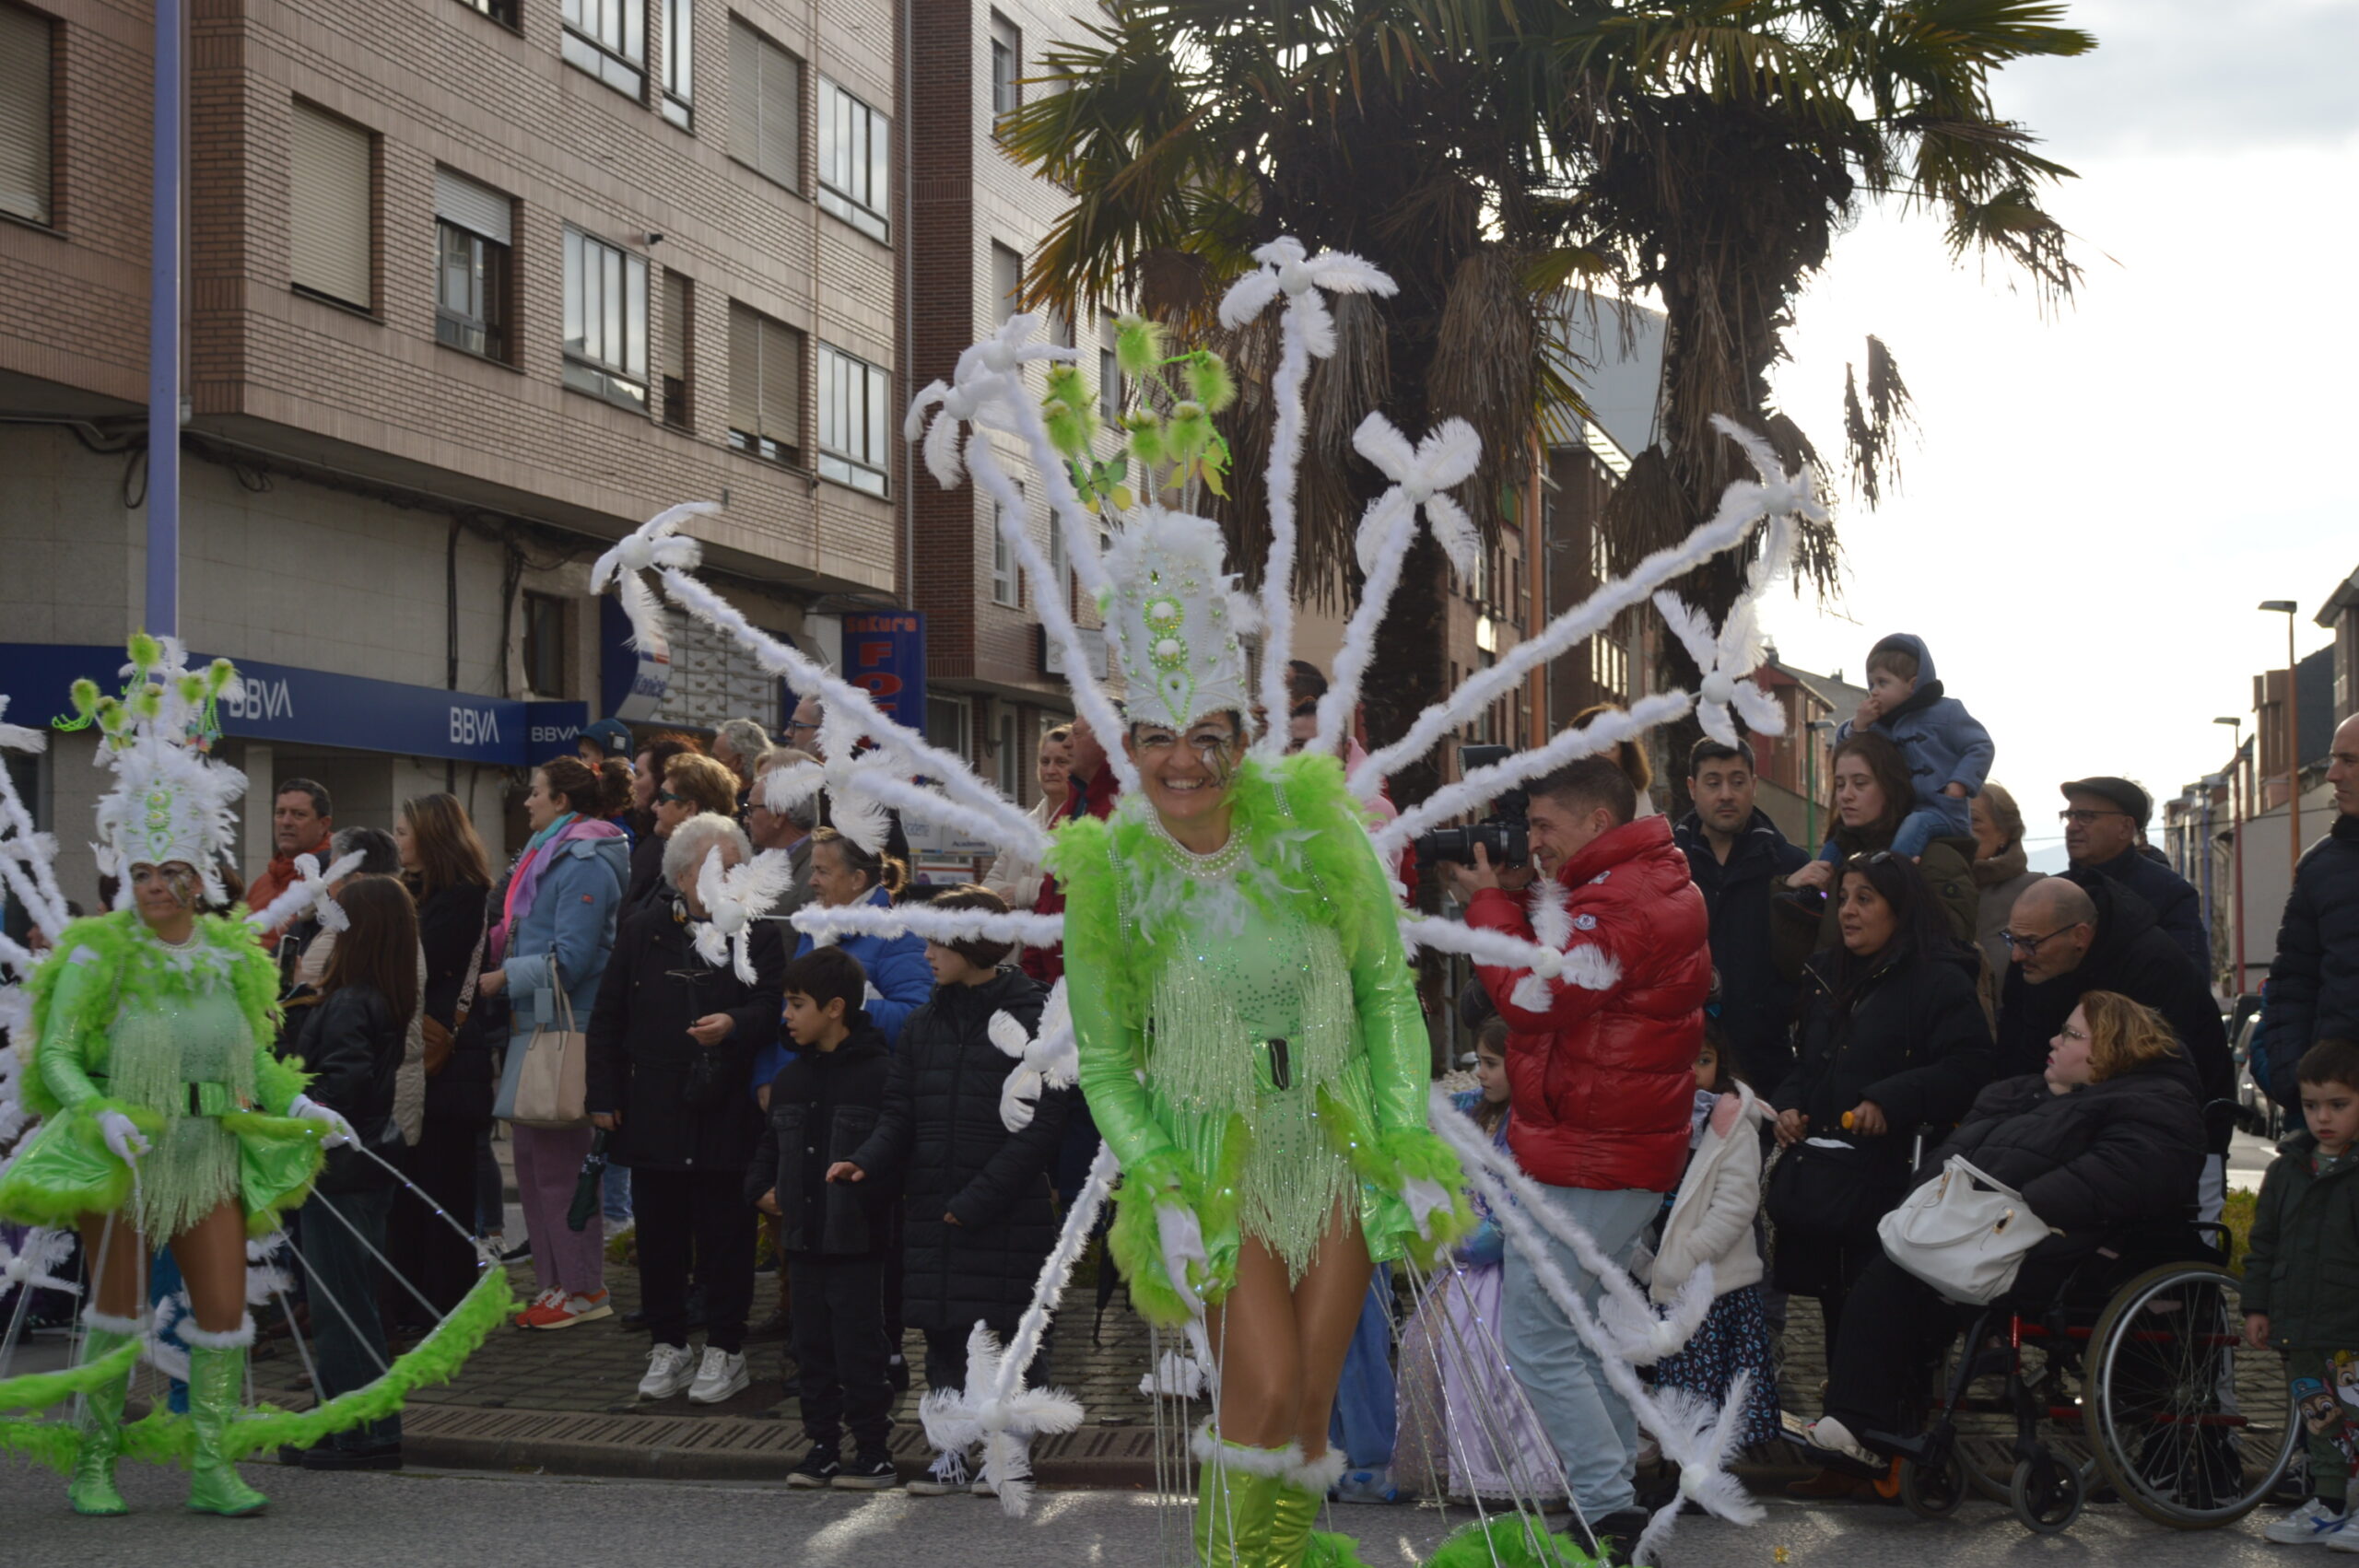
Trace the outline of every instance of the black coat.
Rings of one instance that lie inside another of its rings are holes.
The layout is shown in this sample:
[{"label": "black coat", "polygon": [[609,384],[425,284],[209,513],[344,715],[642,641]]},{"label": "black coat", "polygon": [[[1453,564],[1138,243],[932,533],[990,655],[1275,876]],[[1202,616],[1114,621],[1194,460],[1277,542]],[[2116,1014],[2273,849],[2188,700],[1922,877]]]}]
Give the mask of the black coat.
[{"label": "black coat", "polygon": [[2026,982],[2021,962],[2010,964],[2002,991],[1998,1034],[2000,1076],[2041,1072],[2053,1038],[2085,992],[2115,991],[2159,1012],[2189,1052],[2206,1100],[2210,1152],[2224,1153],[2233,1129],[2234,1072],[2223,1022],[2207,985],[2175,942],[2157,926],[2152,908],[2124,884],[2098,872],[2076,869],[2061,874],[2086,890],[2098,910],[2095,940],[2076,969],[2036,985]]},{"label": "black coat", "polygon": [[[353,985],[331,992],[309,1011],[289,1057],[311,1080],[304,1092],[311,1100],[344,1116],[361,1142],[373,1151],[382,1146],[393,1108],[395,1078],[407,1047],[407,1019],[394,1020],[390,1002],[373,987]],[[329,1150],[317,1187],[325,1193],[366,1191],[393,1184],[393,1176],[381,1165],[352,1149],[341,1146]]]},{"label": "black coat", "polygon": [[[419,936],[428,968],[421,1001],[425,1014],[448,1027],[455,1012],[470,965],[475,962],[490,907],[488,887],[459,883],[425,897],[418,905]],[[493,1102],[496,1077],[489,1036],[485,1027],[485,999],[478,995],[442,1066],[427,1080],[424,1114],[438,1120],[472,1121],[488,1118]],[[493,967],[487,952],[478,969]]]},{"label": "black coat", "polygon": [[2284,909],[2271,969],[2261,1033],[2269,1065],[2268,1093],[2282,1106],[2296,1111],[2300,1106],[2296,1069],[2301,1055],[2322,1038],[2359,1039],[2359,817],[2340,813],[2333,825],[2300,860]]},{"label": "black coat", "polygon": [[1780,972],[1772,954],[1771,899],[1786,877],[1808,863],[1809,852],[1787,840],[1765,813],[1756,808],[1724,864],[1715,855],[1697,813],[1691,812],[1675,828],[1674,837],[1687,857],[1693,880],[1705,897],[1710,918],[1709,942],[1721,994],[1719,1019],[1744,1078],[1764,1099],[1775,1093],[1795,1063],[1791,1031],[1798,988]]},{"label": "black coat", "polygon": [[[786,957],[777,927],[762,921],[754,926],[750,953],[757,980],[747,986],[729,964],[711,968],[694,949],[683,914],[669,901],[633,911],[623,919],[587,1030],[587,1107],[593,1113],[620,1113],[620,1124],[609,1136],[609,1158],[630,1167],[664,1170],[746,1169],[760,1134],[760,1118],[749,1092],[751,1064],[778,1036]],[[689,1024],[710,1013],[727,1013],[736,1026],[714,1047],[700,1047],[687,1032]]]},{"label": "black coat", "polygon": [[661,871],[666,840],[651,831],[637,840],[630,852],[629,872],[623,900],[618,908],[618,916],[625,919],[643,907],[667,906],[672,901]]},{"label": "black coat", "polygon": [[903,1313],[910,1328],[963,1332],[979,1320],[1011,1330],[1031,1296],[1040,1265],[1054,1245],[1059,1228],[1050,1177],[1077,1090],[1044,1092],[1032,1120],[1021,1133],[1009,1134],[999,1115],[1002,1087],[1016,1063],[991,1041],[986,1031],[994,1013],[1005,1011],[1028,1031],[1036,1028],[1047,995],[1035,980],[1013,969],[979,987],[944,986],[905,1022],[896,1044],[878,1128],[852,1158],[874,1179],[899,1186],[905,1198]]},{"label": "black coat", "polygon": [[1992,1074],[1991,1036],[1976,990],[1980,954],[1960,949],[1931,955],[1886,951],[1845,1003],[1837,997],[1834,979],[1839,950],[1820,953],[1806,968],[1804,1010],[1796,1068],[1769,1102],[1778,1110],[1799,1109],[1808,1117],[1810,1137],[1844,1138],[1841,1117],[1864,1100],[1877,1104],[1889,1129],[1883,1136],[1850,1141],[1896,1164],[1906,1164],[1919,1126],[1946,1127],[1964,1115]]},{"label": "black coat", "polygon": [[2085,1258],[2109,1232],[2143,1224],[2189,1220],[2206,1151],[2193,1070],[2183,1059],[2169,1058],[2061,1095],[2052,1093],[2038,1073],[2003,1079],[1982,1091],[1966,1118],[1931,1163],[1929,1180],[1951,1155],[1961,1155],[1994,1180],[2017,1190],[2040,1222],[2063,1235],[2048,1236],[2025,1256],[2025,1268],[2049,1277]]},{"label": "black coat", "polygon": [[745,1194],[750,1202],[773,1190],[783,1223],[782,1249],[791,1256],[817,1258],[874,1256],[888,1245],[893,1191],[885,1180],[827,1183],[824,1173],[835,1162],[851,1160],[873,1133],[879,1119],[891,1053],[880,1030],[863,1021],[835,1051],[802,1050],[772,1079],[767,1121],[746,1176]]},{"label": "black coat", "polygon": [[2212,969],[2210,937],[2204,927],[2201,897],[2194,886],[2172,870],[2166,861],[2135,845],[2110,860],[2073,870],[2097,872],[2135,895],[2152,913],[2154,920],[2207,982]]}]

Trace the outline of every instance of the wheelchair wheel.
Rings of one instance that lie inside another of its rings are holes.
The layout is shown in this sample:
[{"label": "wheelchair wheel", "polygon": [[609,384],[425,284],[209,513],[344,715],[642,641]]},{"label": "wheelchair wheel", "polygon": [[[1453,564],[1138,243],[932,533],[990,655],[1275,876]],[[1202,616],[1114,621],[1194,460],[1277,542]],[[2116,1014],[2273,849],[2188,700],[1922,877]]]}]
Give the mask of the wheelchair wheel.
[{"label": "wheelchair wheel", "polygon": [[2017,1520],[2030,1532],[2042,1535],[2058,1534],[2069,1527],[2081,1512],[2085,1495],[2079,1469],[2064,1457],[2045,1450],[2036,1458],[2018,1461],[2012,1475],[2008,1500]]},{"label": "wheelchair wheel", "polygon": [[2151,1269],[2121,1287],[2099,1318],[2089,1343],[2083,1410],[2090,1443],[2107,1481],[2137,1511],[2160,1524],[2181,1529],[2212,1528],[2244,1516],[2271,1492],[2302,1440],[2291,1397],[2276,1359],[2243,1349],[2240,1281],[2216,1266],[2181,1263]]},{"label": "wheelchair wheel", "polygon": [[1902,1461],[1899,1472],[1899,1493],[1904,1505],[1919,1517],[1930,1519],[1944,1518],[1954,1513],[1965,1497],[1968,1485],[1966,1470],[1954,1446],[1942,1455],[1938,1465],[1928,1467],[1909,1458]]}]

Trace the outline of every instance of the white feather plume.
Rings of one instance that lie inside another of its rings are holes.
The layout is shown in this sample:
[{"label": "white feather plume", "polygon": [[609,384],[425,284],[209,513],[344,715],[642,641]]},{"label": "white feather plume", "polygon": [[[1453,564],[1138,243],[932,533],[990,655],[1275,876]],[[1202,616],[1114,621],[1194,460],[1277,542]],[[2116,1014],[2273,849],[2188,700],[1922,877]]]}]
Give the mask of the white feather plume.
[{"label": "white feather plume", "polygon": [[367,856],[358,849],[335,860],[323,872],[314,856],[306,852],[294,859],[295,880],[261,910],[250,912],[245,922],[255,931],[270,931],[313,912],[323,930],[340,931],[347,927],[349,919],[329,893],[329,888],[358,870]]},{"label": "white feather plume", "polygon": [[1070,1087],[1078,1078],[1077,1043],[1065,998],[1064,980],[1060,977],[1045,1004],[1036,1031],[1027,1033],[1019,1020],[1003,1011],[993,1013],[986,1031],[994,1046],[1017,1062],[1003,1082],[999,1111],[1003,1125],[1011,1133],[1023,1131],[1033,1120],[1040,1096],[1050,1089]]},{"label": "white feather plume", "polygon": [[794,870],[786,851],[766,850],[734,866],[724,866],[722,847],[716,844],[708,853],[698,872],[698,898],[707,914],[692,930],[692,942],[699,955],[715,967],[730,962],[741,981],[752,986],[758,979],[749,953],[756,923],[793,886]]},{"label": "white feather plume", "polygon": [[613,584],[632,627],[631,646],[661,650],[668,646],[655,597],[645,582],[645,573],[661,568],[692,572],[701,560],[699,542],[678,532],[689,518],[721,513],[722,506],[710,502],[688,502],[665,509],[599,556],[592,568],[590,586],[594,594]]}]

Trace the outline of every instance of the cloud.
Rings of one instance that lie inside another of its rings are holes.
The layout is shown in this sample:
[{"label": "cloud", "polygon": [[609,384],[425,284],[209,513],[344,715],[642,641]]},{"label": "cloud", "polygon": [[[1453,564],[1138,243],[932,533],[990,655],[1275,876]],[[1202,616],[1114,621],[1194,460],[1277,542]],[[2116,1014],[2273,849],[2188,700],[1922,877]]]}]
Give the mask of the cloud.
[{"label": "cloud", "polygon": [[2092,155],[2338,146],[2359,135],[2359,97],[2350,87],[2351,62],[2359,56],[2359,4],[2352,0],[2084,0],[2069,7],[2068,22],[2095,34],[2099,47],[2087,56],[2011,64],[1999,76],[1994,95],[1999,111],[2022,122],[2045,139],[2045,152],[2071,166]]}]

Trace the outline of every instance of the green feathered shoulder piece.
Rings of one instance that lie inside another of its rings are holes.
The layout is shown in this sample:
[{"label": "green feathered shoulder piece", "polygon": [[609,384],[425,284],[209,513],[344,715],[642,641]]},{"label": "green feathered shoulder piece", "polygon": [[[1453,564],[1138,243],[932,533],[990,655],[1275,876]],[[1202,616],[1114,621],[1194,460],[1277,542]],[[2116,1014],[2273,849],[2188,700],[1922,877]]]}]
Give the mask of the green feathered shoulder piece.
[{"label": "green feathered shoulder piece", "polygon": [[[81,1060],[91,1060],[93,1043],[110,1031],[123,999],[136,997],[159,1005],[176,991],[209,983],[230,983],[254,1039],[264,1050],[259,1089],[264,1104],[280,1109],[302,1085],[302,1076],[266,1054],[278,1020],[278,972],[249,927],[230,918],[203,914],[196,919],[194,949],[179,953],[166,949],[147,933],[134,911],[116,911],[72,921],[61,932],[51,955],[35,969],[27,985],[32,1005],[32,1025],[18,1047],[26,1070],[19,1075],[26,1109],[38,1116],[54,1115],[61,1107],[33,1065],[33,1051],[49,1032],[61,989],[67,989],[71,1016],[61,1019]],[[84,983],[62,989],[65,977],[77,970]]]}]

